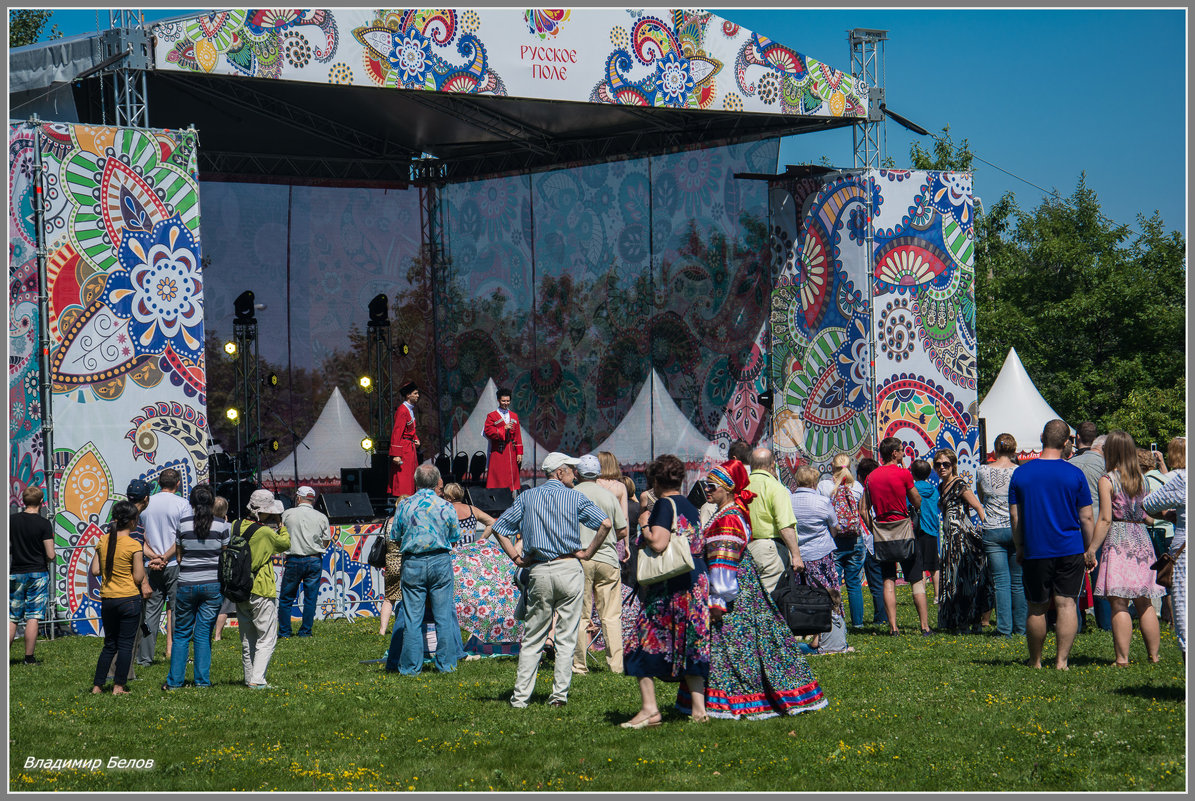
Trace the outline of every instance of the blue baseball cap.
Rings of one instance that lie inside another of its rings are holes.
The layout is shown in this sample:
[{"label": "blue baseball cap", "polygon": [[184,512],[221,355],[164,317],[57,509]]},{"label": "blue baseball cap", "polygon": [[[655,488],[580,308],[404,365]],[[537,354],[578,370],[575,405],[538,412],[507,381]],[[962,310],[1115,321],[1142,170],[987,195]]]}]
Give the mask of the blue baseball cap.
[{"label": "blue baseball cap", "polygon": [[131,502],[135,502],[146,499],[152,494],[152,487],[150,483],[140,479],[135,479],[130,481],[126,490],[126,497]]}]

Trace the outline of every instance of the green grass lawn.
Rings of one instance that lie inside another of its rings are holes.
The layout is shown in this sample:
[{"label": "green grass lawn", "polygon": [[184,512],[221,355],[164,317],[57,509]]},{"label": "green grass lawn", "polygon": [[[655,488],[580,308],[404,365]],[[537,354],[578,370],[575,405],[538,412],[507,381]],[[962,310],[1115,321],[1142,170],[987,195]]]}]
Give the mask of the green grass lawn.
[{"label": "green grass lawn", "polygon": [[[462,662],[455,673],[403,677],[359,661],[380,657],[386,647],[373,620],[317,622],[314,638],[281,640],[268,673],[275,690],[254,691],[242,686],[236,631],[215,646],[212,690],[161,691],[166,665],[140,668],[130,696],[90,695],[91,675],[102,643],[96,638],[70,637],[38,644],[42,665],[10,665],[10,790],[550,790],[854,791],[877,790],[1102,790],[1183,791],[1185,787],[1185,670],[1174,636],[1164,628],[1161,664],[1149,665],[1137,632],[1128,669],[1114,668],[1110,634],[1098,631],[1079,636],[1068,672],[1024,668],[1025,641],[987,636],[885,637],[872,628],[851,636],[855,654],[811,658],[830,707],[790,718],[690,726],[673,713],[661,728],[632,732],[616,726],[637,711],[635,681],[601,671],[574,679],[567,708],[547,707],[551,663],[543,664],[531,708],[513,711],[507,703],[516,671],[513,658]],[[154,759],[150,770],[25,770],[26,759]],[[901,622],[905,631],[917,631],[908,597],[901,597]],[[661,708],[670,708],[675,686],[659,685]],[[18,638],[9,659],[22,654]]]}]

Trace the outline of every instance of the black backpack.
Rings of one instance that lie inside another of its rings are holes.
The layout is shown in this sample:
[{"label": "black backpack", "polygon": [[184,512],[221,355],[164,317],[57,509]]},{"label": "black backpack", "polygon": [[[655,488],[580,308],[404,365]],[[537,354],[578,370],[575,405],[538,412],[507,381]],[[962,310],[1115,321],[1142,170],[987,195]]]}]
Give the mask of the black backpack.
[{"label": "black backpack", "polygon": [[251,521],[237,520],[232,525],[229,545],[222,551],[219,558],[218,573],[221,592],[226,599],[235,603],[244,603],[250,599],[254,578],[250,545],[251,538],[261,526]]}]

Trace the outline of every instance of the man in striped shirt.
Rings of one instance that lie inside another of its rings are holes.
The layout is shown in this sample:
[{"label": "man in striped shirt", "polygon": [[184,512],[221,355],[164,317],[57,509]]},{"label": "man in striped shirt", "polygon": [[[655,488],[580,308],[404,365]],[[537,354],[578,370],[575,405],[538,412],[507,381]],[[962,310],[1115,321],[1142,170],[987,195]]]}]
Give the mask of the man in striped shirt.
[{"label": "man in striped shirt", "polygon": [[[610,531],[611,521],[601,509],[582,493],[572,488],[576,478],[575,467],[579,461],[559,452],[552,452],[544,460],[542,468],[550,480],[536,488],[521,493],[493,526],[493,532],[504,551],[519,567],[529,567],[526,598],[527,614],[511,706],[524,709],[534,687],[537,670],[554,615],[558,615],[556,631],[554,680],[549,702],[552,706],[565,706],[572,677],[570,656],[575,650],[583,603],[584,573],[579,559],[592,559]],[[597,531],[588,548],[582,548],[579,530],[581,524]]]}]

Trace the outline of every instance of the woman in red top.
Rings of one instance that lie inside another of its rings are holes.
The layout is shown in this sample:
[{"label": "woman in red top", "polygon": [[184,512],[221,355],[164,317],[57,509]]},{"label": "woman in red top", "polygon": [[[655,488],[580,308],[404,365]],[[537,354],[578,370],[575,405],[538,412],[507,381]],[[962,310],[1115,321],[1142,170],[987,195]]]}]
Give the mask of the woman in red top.
[{"label": "woman in red top", "polygon": [[400,387],[400,394],[404,400],[396,412],[390,442],[389,454],[391,458],[389,484],[388,491],[390,496],[395,497],[415,494],[414,472],[418,462],[416,448],[421,444],[416,434],[414,411],[414,404],[418,402],[420,395],[417,385],[413,382],[409,382]]}]

